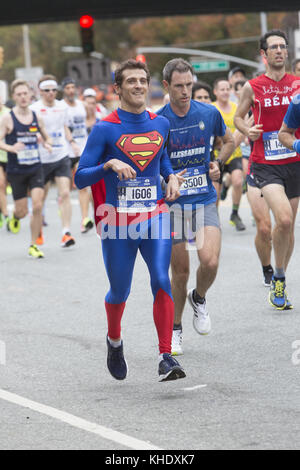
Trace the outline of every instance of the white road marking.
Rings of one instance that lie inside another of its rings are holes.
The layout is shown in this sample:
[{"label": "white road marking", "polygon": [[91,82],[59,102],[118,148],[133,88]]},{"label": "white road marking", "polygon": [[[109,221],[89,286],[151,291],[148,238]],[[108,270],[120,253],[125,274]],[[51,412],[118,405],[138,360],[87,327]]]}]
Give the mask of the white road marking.
[{"label": "white road marking", "polygon": [[0,389],[0,399],[48,416],[62,422],[87,432],[95,434],[103,438],[117,443],[134,450],[163,450],[160,448],[155,446],[150,443],[143,441],[94,423],[85,420],[68,413],[42,404],[11,393],[4,390]]},{"label": "white road marking", "polygon": [[204,385],[199,385],[192,387],[182,389],[185,391],[191,391],[207,387],[207,384],[202,384]]}]

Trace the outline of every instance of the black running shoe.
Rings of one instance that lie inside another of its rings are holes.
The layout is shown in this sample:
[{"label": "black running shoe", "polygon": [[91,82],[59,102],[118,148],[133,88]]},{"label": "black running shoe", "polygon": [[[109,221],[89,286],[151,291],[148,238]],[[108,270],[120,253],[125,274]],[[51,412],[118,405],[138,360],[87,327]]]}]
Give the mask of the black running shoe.
[{"label": "black running shoe", "polygon": [[226,199],[228,191],[229,188],[223,183],[221,189],[220,198],[223,202]]},{"label": "black running shoe", "polygon": [[263,282],[264,286],[269,287],[271,286],[271,283],[273,275],[274,272],[272,267],[271,267],[266,270],[263,271],[264,280]]},{"label": "black running shoe", "polygon": [[292,304],[289,300],[290,299],[286,299],[286,305],[284,309],[285,310],[292,310],[294,308]]},{"label": "black running shoe", "polygon": [[92,220],[91,219],[87,217],[82,221],[81,228],[81,233],[86,233],[93,228],[94,224]]},{"label": "black running shoe", "polygon": [[172,357],[170,353],[165,353],[163,354],[163,358],[161,361],[160,360],[158,373],[159,373],[159,382],[174,380],[183,378],[187,377],[183,369],[180,365],[177,360]]},{"label": "black running shoe", "polygon": [[237,231],[243,231],[247,228],[246,227],[242,221],[239,215],[234,213],[232,213],[230,219],[230,224],[234,226],[235,226]]},{"label": "black running shoe", "polygon": [[124,380],[127,375],[127,364],[123,352],[123,340],[120,346],[116,348],[111,345],[107,336],[107,345],[108,349],[107,362],[107,366],[111,374],[115,379],[120,380]]}]

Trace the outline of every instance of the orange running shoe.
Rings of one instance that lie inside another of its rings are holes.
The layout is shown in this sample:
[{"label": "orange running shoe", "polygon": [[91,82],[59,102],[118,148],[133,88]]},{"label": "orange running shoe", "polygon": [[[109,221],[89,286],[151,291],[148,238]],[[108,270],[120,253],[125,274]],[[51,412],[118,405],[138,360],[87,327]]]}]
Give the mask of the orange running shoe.
[{"label": "orange running shoe", "polygon": [[67,232],[63,237],[61,243],[61,247],[69,247],[75,244],[75,240],[74,237],[71,236],[70,232]]},{"label": "orange running shoe", "polygon": [[39,236],[36,240],[35,244],[39,246],[42,246],[44,243],[44,239],[42,230],[41,229]]}]

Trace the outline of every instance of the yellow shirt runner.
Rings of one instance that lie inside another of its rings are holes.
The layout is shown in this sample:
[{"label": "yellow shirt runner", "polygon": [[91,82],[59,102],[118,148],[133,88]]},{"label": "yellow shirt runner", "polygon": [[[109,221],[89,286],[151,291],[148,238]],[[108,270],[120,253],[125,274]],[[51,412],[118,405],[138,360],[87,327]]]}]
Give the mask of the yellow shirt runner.
[{"label": "yellow shirt runner", "polygon": [[[231,109],[230,113],[226,113],[220,109],[218,105],[214,102],[212,103],[220,112],[222,116],[226,126],[229,128],[233,135],[234,131],[235,132],[236,128],[234,125],[234,118],[236,111],[237,107],[236,103],[230,101]],[[226,161],[226,165],[230,163],[233,159],[242,157],[242,152],[240,146],[238,146],[233,153],[230,158]],[[218,152],[216,151],[215,152],[217,157]]]}]

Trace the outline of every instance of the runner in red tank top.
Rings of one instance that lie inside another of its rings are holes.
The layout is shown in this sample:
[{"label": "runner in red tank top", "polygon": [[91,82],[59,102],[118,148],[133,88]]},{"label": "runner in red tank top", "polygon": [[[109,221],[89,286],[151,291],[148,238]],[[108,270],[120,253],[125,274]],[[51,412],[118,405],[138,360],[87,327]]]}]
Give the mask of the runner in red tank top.
[{"label": "runner in red tank top", "polygon": [[[294,76],[286,73],[281,80],[277,81],[264,74],[249,81],[254,94],[254,104],[252,108],[255,121],[256,124],[262,124],[263,132],[258,139],[254,141],[252,155],[252,161],[259,164],[278,165],[284,165],[300,161],[300,155],[282,146],[278,139],[278,132],[281,127],[285,114],[297,88],[297,83],[300,81]],[[298,136],[300,136],[300,132],[298,131]]]},{"label": "runner in red tank top", "polygon": [[[269,302],[278,310],[293,308],[287,297],[285,279],[286,269],[294,248],[294,226],[299,203],[300,189],[300,155],[295,152],[284,147],[277,138],[284,117],[293,95],[297,94],[298,78],[286,73],[285,66],[288,54],[288,42],[285,33],[279,30],[272,30],[262,37],[260,43],[260,53],[266,63],[266,73],[246,83],[242,91],[240,101],[235,118],[235,124],[237,128],[254,142],[251,158],[252,162],[251,171],[254,186],[249,189],[253,196],[251,207],[255,205],[256,212],[254,215],[257,220],[261,218],[258,228],[258,237],[257,251],[262,262],[269,259],[269,267],[271,272],[271,238],[273,242],[275,260],[275,271],[270,284]],[[275,226],[271,235],[271,227],[270,218],[263,203],[259,203],[260,191],[264,195],[264,200],[273,213],[275,221]],[[245,124],[244,117],[252,107],[255,120],[255,125],[250,128]]]}]

